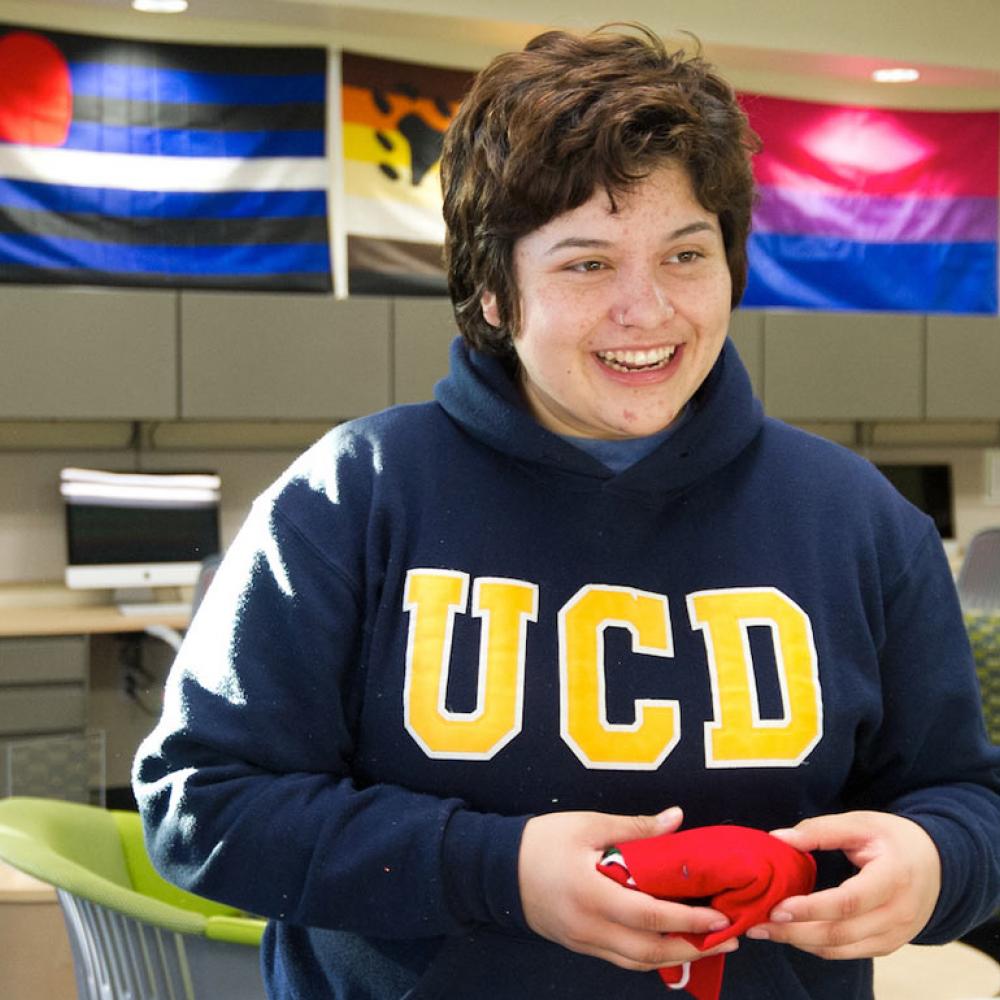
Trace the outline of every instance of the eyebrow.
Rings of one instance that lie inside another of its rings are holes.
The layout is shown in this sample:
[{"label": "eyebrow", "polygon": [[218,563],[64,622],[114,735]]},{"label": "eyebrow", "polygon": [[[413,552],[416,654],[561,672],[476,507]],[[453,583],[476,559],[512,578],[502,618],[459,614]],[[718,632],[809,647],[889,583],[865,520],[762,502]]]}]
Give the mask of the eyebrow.
[{"label": "eyebrow", "polygon": [[[561,250],[569,248],[581,249],[604,248],[612,245],[613,241],[594,238],[578,237],[568,237],[553,244],[544,254],[549,255]],[[699,220],[666,234],[668,240],[680,239],[701,232],[716,232],[718,228],[706,220]]]}]

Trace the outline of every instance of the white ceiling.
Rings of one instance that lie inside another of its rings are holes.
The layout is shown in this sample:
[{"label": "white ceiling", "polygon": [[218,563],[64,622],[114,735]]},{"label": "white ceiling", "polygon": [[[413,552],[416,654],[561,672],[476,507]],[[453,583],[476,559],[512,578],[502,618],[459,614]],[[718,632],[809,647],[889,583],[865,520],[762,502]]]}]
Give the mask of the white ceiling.
[{"label": "white ceiling", "polygon": [[[585,29],[613,19],[642,21],[665,36],[682,42],[684,30],[699,37],[707,54],[739,88],[788,96],[911,107],[1000,108],[1000,0],[743,0],[700,0],[682,5],[665,0],[624,0],[613,7],[603,0],[485,0],[192,0],[188,14],[170,17],[132,13],[126,0],[0,0],[0,20],[38,26],[181,40],[328,44],[428,62],[477,68],[498,52],[518,46],[544,27],[557,26]],[[870,82],[870,71],[877,66],[900,64],[918,67],[924,76],[916,85],[879,86]]]}]

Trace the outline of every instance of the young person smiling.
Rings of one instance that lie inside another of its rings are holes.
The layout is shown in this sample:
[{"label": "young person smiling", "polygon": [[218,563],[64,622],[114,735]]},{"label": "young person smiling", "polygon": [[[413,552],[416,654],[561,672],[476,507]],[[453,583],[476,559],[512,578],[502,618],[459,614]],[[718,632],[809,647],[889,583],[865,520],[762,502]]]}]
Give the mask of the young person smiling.
[{"label": "young person smiling", "polygon": [[[543,426],[556,433],[582,438],[615,439],[647,437],[671,425],[715,364],[728,332],[732,288],[719,221],[696,201],[686,169],[668,159],[613,200],[603,188],[582,205],[565,212],[515,241],[513,264],[521,306],[520,326],[513,347],[520,364],[521,386],[532,413]],[[484,319],[495,327],[503,328],[497,297],[487,290],[482,297]]]},{"label": "young person smiling", "polygon": [[491,63],[478,77],[447,134],[442,161],[449,283],[461,336],[433,403],[391,409],[333,429],[258,500],[219,572],[171,672],[162,720],[140,749],[133,777],[152,856],[163,872],[187,888],[268,916],[262,965],[271,998],[656,998],[665,990],[654,970],[703,958],[679,933],[717,930],[727,919],[711,907],[655,899],[612,882],[594,868],[604,849],[622,840],[723,822],[760,828],[818,856],[818,891],[784,901],[740,943],[730,940],[722,1000],[871,998],[871,958],[911,941],[946,942],[989,916],[1000,899],[998,756],[985,735],[974,673],[951,577],[933,526],[857,456],[764,416],[726,331],[746,280],[755,139],[731,89],[700,59],[669,53],[653,34],[635,26],[579,37],[554,31]]}]

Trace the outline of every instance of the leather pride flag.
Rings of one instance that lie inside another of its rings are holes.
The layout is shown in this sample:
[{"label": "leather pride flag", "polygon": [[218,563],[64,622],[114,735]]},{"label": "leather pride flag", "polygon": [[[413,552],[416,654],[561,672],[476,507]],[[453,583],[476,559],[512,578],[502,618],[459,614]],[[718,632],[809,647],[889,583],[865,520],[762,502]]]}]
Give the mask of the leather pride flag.
[{"label": "leather pride flag", "polygon": [[998,180],[1000,176],[1000,115],[994,112],[909,111],[829,104],[742,95],[743,105],[764,146],[753,164],[759,192],[750,244],[750,278],[744,301],[746,306],[940,313],[996,314],[998,306]]},{"label": "leather pride flag", "polygon": [[344,216],[347,235],[348,281],[350,294],[444,295],[448,291],[441,257],[444,234],[439,164],[444,133],[474,75],[467,71],[382,59],[344,52],[342,58]]},{"label": "leather pride flag", "polygon": [[147,43],[0,26],[0,277],[3,281],[137,286],[328,291],[331,287],[327,210],[328,168],[325,139],[326,51],[318,48],[234,47]]}]

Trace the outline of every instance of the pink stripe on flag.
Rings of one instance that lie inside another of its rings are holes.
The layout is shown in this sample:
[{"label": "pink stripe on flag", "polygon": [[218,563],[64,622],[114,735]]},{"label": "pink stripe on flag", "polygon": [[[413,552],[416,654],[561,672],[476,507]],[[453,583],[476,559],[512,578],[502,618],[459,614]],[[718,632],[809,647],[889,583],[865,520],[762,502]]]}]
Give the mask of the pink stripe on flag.
[{"label": "pink stripe on flag", "polygon": [[993,112],[939,112],[895,110],[782,99],[745,94],[740,97],[752,125],[763,141],[763,150],[755,157],[754,170],[759,185],[851,195],[996,198],[1000,173],[1000,114]]},{"label": "pink stripe on flag", "polygon": [[998,242],[1000,205],[996,197],[943,197],[939,198],[866,195],[834,195],[819,191],[763,185],[759,189],[753,220],[754,230],[761,233],[832,237],[867,242]]}]

